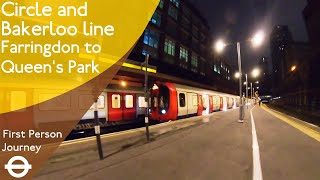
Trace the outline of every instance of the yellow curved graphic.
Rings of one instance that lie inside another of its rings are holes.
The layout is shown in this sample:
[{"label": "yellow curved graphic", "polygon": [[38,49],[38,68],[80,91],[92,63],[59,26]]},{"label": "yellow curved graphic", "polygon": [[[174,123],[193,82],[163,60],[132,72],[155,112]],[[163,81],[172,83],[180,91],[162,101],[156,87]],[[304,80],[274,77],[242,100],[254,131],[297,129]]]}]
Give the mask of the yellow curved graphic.
[{"label": "yellow curved graphic", "polygon": [[[1,30],[0,57],[0,114],[25,108],[51,99],[75,88],[89,81],[112,66],[129,51],[141,35],[150,19],[160,0],[66,0],[62,1],[52,0],[0,0],[1,4],[1,9],[0,26]],[[27,94],[32,96],[33,92],[40,90],[42,92],[49,91],[40,97],[25,97]],[[58,93],[49,93],[56,89]]]}]

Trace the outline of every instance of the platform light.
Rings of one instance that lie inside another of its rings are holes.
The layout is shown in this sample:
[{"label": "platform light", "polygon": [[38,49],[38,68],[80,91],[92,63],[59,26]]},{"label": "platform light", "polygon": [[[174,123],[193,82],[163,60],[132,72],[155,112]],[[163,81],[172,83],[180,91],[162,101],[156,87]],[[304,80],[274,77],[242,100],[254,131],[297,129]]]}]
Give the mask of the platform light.
[{"label": "platform light", "polygon": [[252,72],[252,76],[255,78],[259,76],[260,74],[260,70],[257,68],[255,68]]},{"label": "platform light", "polygon": [[259,31],[252,37],[251,42],[254,48],[255,47],[261,46],[265,38],[265,34],[264,31],[261,30]]},{"label": "platform light", "polygon": [[259,81],[257,81],[254,83],[259,84]]},{"label": "platform light", "polygon": [[296,65],[293,65],[290,70],[292,71],[290,72],[294,72],[296,69],[297,68]]},{"label": "platform light", "polygon": [[226,45],[223,40],[218,40],[215,45],[215,50],[219,53],[223,51]]},{"label": "platform light", "polygon": [[127,82],[123,81],[121,81],[120,84],[122,87],[126,87],[127,86]]},{"label": "platform light", "polygon": [[240,73],[238,72],[235,73],[235,77],[236,79],[240,78]]}]

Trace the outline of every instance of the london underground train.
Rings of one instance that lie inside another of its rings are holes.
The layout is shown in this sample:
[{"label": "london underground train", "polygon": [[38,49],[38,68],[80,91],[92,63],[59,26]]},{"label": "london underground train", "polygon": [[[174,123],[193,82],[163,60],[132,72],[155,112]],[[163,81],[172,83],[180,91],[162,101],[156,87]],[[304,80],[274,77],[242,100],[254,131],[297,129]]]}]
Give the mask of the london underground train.
[{"label": "london underground train", "polygon": [[[239,101],[238,96],[181,85],[168,82],[156,82],[151,90],[151,95],[149,100],[150,118],[157,121],[164,121],[175,120],[187,117],[205,115],[217,111],[230,109],[239,105]],[[123,124],[143,122],[146,110],[146,105],[144,93],[142,86],[136,87],[123,87],[119,84],[113,84],[104,89],[100,95],[97,102],[99,122],[101,127],[115,126]],[[57,98],[56,103],[50,104],[50,108],[42,104],[29,108],[30,110],[21,109],[17,111],[11,112],[18,117],[30,117],[19,122],[31,128],[39,127],[45,124],[58,121],[55,117],[51,115],[51,112],[60,112],[58,113],[71,112],[75,113],[85,110],[84,114],[77,125],[73,129],[77,131],[90,130],[94,129],[94,108],[93,104],[87,111],[85,104],[88,104],[87,100],[93,98],[92,94],[88,91],[81,91],[63,99]],[[25,102],[35,101],[41,98],[47,94],[60,94],[60,89],[35,89],[31,87],[26,87],[10,91],[4,91],[5,95],[11,99],[5,101],[0,98],[0,102],[7,102],[0,104],[1,108],[11,108],[16,106],[11,102],[15,102],[17,98],[21,99],[25,99]],[[9,119],[0,120],[1,127],[8,125],[11,127]],[[68,116],[66,116],[64,121],[68,121]],[[18,106],[25,106],[23,103]],[[5,105],[9,102],[9,106]],[[63,104],[60,102],[66,102]]]},{"label": "london underground train", "polygon": [[165,121],[175,120],[184,118],[189,117],[196,116],[207,115],[215,111],[219,111],[234,108],[239,106],[239,97],[234,95],[226,94],[219,92],[202,89],[168,82],[157,82],[152,89],[151,95],[150,106],[150,118],[154,120]]}]

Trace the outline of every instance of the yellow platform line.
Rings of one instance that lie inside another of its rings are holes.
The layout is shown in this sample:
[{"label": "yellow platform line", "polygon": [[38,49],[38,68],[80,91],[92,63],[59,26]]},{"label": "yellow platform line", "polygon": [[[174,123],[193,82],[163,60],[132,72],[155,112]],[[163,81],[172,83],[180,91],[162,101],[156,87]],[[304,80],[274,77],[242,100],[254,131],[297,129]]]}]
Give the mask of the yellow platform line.
[{"label": "yellow platform line", "polygon": [[279,112],[272,110],[264,105],[262,105],[262,109],[263,109],[279,119],[283,121],[297,129],[310,137],[320,142],[320,132],[308,127],[307,126],[297,122],[294,119],[281,114]]}]

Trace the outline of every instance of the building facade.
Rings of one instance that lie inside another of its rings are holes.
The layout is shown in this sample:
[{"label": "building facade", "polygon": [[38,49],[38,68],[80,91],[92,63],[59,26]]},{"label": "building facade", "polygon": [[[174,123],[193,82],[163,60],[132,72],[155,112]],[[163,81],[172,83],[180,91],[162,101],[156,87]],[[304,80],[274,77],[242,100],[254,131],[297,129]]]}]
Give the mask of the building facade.
[{"label": "building facade", "polygon": [[279,94],[279,88],[281,87],[281,83],[282,81],[285,77],[287,71],[286,66],[287,68],[287,65],[285,61],[285,53],[287,46],[293,42],[293,40],[292,35],[288,27],[289,26],[277,25],[279,26],[275,26],[271,34],[270,39],[270,46],[272,62],[272,76],[273,74],[272,81],[272,92],[274,96],[278,96]]},{"label": "building facade", "polygon": [[259,69],[261,70],[261,74],[259,78],[259,83],[257,83],[259,87],[259,94],[262,95],[271,95],[271,88],[272,84],[271,83],[271,76],[269,68],[269,63],[267,57],[263,57],[259,60],[258,65]]},{"label": "building facade", "polygon": [[[143,62],[146,54],[150,55],[149,63],[152,65],[157,67],[157,72],[179,77],[209,85],[220,87],[227,86],[228,89],[233,88],[230,75],[214,72],[214,56],[212,53],[212,40],[209,26],[206,20],[194,6],[186,0],[161,0],[148,25],[129,57],[129,59],[140,62]],[[231,68],[228,68],[226,72],[231,74]],[[226,69],[224,65],[222,69]]]},{"label": "building facade", "polygon": [[319,53],[320,51],[320,20],[319,22],[320,16],[320,10],[319,12],[320,6],[320,1],[318,0],[307,0],[308,4],[307,5],[303,11],[303,15],[307,31],[309,39],[310,42],[314,49],[315,48]]}]

